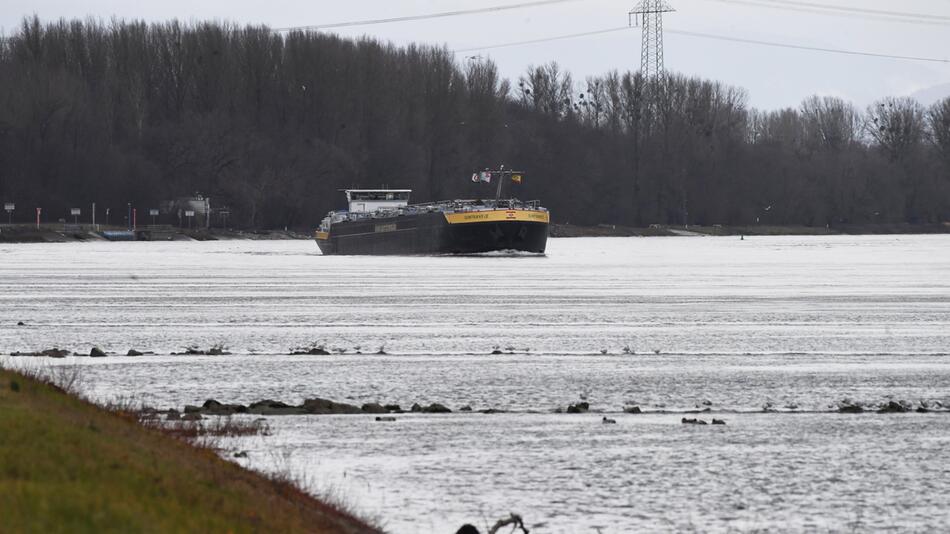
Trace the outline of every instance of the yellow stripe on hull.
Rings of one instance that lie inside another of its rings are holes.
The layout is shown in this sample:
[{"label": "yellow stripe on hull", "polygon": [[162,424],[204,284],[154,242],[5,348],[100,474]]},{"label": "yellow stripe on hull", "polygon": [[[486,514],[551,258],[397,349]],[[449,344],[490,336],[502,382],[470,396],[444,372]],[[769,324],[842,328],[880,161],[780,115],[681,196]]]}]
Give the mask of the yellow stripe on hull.
[{"label": "yellow stripe on hull", "polygon": [[522,210],[492,210],[490,211],[482,211],[451,213],[444,213],[446,220],[449,224],[461,224],[491,222],[516,221],[521,221],[543,223],[549,223],[550,217],[548,211]]},{"label": "yellow stripe on hull", "polygon": [[329,234],[328,232],[316,231],[315,234],[315,239],[320,240],[328,240],[329,238]]}]

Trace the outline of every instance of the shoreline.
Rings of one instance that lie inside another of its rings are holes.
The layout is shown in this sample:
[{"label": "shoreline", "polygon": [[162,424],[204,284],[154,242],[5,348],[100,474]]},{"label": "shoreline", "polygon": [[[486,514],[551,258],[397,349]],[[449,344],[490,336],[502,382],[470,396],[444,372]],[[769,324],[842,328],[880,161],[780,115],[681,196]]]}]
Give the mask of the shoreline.
[{"label": "shoreline", "polygon": [[716,225],[711,226],[691,225],[687,226],[653,225],[647,228],[640,228],[615,225],[582,226],[566,224],[551,224],[550,237],[664,237],[703,236],[819,236],[842,235],[917,235],[950,234],[950,222],[921,224],[900,223],[890,224],[845,224],[829,227],[790,225],[764,225],[742,226]]},{"label": "shoreline", "polygon": [[0,463],[7,466],[0,474],[0,511],[4,528],[13,531],[68,530],[74,532],[99,532],[120,527],[126,530],[249,532],[269,531],[362,534],[377,534],[380,530],[348,512],[344,506],[309,495],[291,477],[267,476],[222,458],[211,441],[197,442],[179,437],[157,425],[144,426],[131,410],[118,406],[101,407],[79,396],[69,383],[0,368],[0,436]]},{"label": "shoreline", "polygon": [[[587,226],[551,223],[549,234],[550,238],[603,237],[688,237],[711,236],[717,237],[732,236],[820,236],[843,235],[921,235],[950,234],[950,222],[921,224],[900,223],[888,224],[846,224],[829,227],[793,225],[764,225],[742,226],[717,225],[709,226],[691,225],[687,226],[655,225],[648,227],[633,227],[618,225],[605,225]],[[29,224],[0,224],[0,244],[35,243],[66,243],[110,241],[101,235],[103,231],[126,232],[126,228],[99,226],[98,231],[90,225],[43,224],[38,228]],[[293,240],[311,240],[311,235],[306,231],[273,229],[269,230],[248,230],[226,229],[192,230],[166,227],[156,228],[142,227],[137,232],[145,237],[133,241],[160,241]]]}]

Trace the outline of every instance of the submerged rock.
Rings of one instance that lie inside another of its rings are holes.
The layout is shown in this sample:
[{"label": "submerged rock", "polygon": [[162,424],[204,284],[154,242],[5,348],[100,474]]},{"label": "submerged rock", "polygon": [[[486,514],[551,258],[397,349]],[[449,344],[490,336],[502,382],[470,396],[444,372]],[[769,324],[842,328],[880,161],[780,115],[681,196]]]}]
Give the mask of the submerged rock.
[{"label": "submerged rock", "polygon": [[602,419],[602,423],[605,424],[616,424],[616,420],[605,416]]},{"label": "submerged rock", "polygon": [[704,420],[696,418],[685,418],[685,417],[681,419],[682,424],[705,425],[709,424]]},{"label": "submerged rock", "polygon": [[375,416],[375,421],[384,422],[392,422],[396,421],[396,418],[392,416],[377,416],[376,418]]},{"label": "submerged rock", "polygon": [[459,408],[459,411],[466,412],[470,412],[472,411],[472,407],[468,405],[466,405]]},{"label": "submerged rock", "polygon": [[714,419],[716,418],[712,419],[712,425],[726,425],[726,424],[725,420],[719,419]]}]

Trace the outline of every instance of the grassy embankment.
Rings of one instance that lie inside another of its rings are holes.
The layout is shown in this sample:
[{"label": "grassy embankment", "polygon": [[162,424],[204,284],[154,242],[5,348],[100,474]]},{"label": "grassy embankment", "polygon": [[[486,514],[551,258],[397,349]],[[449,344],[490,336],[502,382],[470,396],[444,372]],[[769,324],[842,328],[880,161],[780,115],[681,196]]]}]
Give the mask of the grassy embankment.
[{"label": "grassy embankment", "polygon": [[135,418],[106,410],[67,394],[58,388],[11,371],[0,369],[0,532],[283,532],[360,533],[377,531],[345,513],[302,492],[290,483],[272,480],[221,459],[213,450],[194,446],[159,431],[141,426]]}]

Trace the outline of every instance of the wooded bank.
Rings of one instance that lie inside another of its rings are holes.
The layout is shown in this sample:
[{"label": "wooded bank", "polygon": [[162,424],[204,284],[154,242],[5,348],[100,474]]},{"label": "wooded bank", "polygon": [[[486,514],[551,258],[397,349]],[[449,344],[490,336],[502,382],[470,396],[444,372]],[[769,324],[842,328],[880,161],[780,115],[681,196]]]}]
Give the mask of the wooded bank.
[{"label": "wooded bank", "polygon": [[427,46],[396,47],[371,40],[350,40],[319,32],[276,34],[267,28],[218,24],[63,21],[45,24],[34,17],[0,45],[0,201],[17,202],[17,218],[27,222],[41,205],[47,221],[68,216],[69,207],[96,205],[124,215],[128,202],[144,210],[166,200],[198,192],[231,209],[229,224],[240,227],[314,227],[327,210],[342,207],[340,188],[386,186],[415,189],[414,201],[491,196],[490,187],[467,180],[474,170],[503,163],[528,171],[524,184],[513,186],[513,194],[525,199],[541,198],[559,224],[648,226],[654,224],[834,226],[838,224],[933,223],[950,220],[950,98],[928,109],[907,98],[885,98],[863,111],[838,98],[811,97],[796,108],[772,111],[751,110],[742,89],[677,74],[647,81],[636,73],[615,72],[579,81],[553,64],[530,68],[519,81],[504,81],[491,61],[463,62],[446,49]]}]

